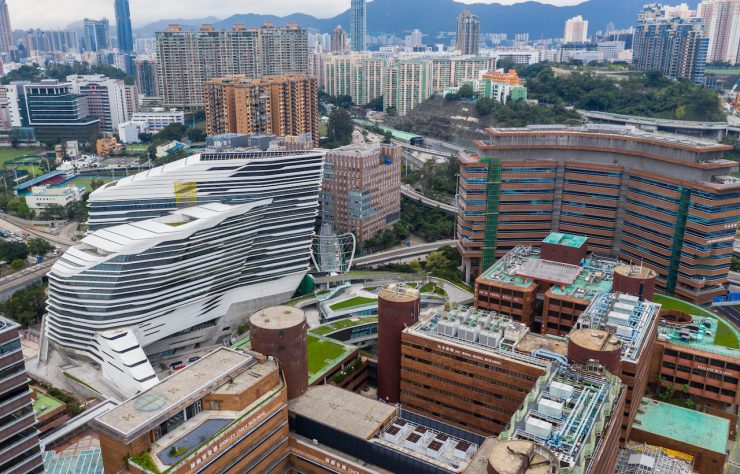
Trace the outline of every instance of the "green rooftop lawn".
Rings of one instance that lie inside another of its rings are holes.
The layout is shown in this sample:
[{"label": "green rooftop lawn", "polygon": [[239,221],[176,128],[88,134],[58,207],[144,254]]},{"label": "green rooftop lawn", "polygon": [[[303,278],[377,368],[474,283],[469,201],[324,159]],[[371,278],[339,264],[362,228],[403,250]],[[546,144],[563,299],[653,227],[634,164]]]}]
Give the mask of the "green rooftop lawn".
[{"label": "green rooftop lawn", "polygon": [[310,333],[307,337],[308,369],[311,374],[319,372],[327,365],[328,361],[333,361],[346,352],[344,345],[327,339],[318,337]]},{"label": "green rooftop lawn", "polygon": [[688,314],[696,316],[710,317],[717,320],[717,331],[715,337],[715,344],[734,349],[740,349],[740,342],[736,331],[726,322],[716,314],[703,308],[670,296],[655,294],[653,300],[657,303],[661,304],[663,308],[682,311]]},{"label": "green rooftop lawn", "polygon": [[434,293],[438,295],[445,296],[446,294],[445,290],[437,285],[437,284],[433,282],[429,282],[422,286],[420,290],[421,293]]},{"label": "green rooftop lawn", "polygon": [[62,406],[64,403],[44,393],[39,391],[35,391],[36,395],[36,399],[34,400],[32,405],[36,419],[45,415]]},{"label": "green rooftop lawn", "polygon": [[362,318],[350,318],[338,320],[331,323],[320,326],[311,330],[311,333],[319,335],[325,335],[346,328],[377,322],[378,318],[376,317],[364,317]]},{"label": "green rooftop lawn", "polygon": [[369,304],[376,303],[377,299],[373,298],[369,298],[360,296],[358,296],[336,303],[330,306],[330,309],[335,311],[364,305]]}]

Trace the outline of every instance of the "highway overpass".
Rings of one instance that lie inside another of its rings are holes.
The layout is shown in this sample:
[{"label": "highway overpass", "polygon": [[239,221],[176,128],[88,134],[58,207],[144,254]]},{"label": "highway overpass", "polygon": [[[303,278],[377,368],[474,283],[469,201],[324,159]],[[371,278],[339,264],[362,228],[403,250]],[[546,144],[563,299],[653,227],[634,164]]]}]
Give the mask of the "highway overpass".
[{"label": "highway overpass", "polygon": [[401,185],[401,192],[403,196],[421,203],[429,207],[437,208],[453,215],[456,213],[456,209],[454,205],[435,200],[425,196],[415,190],[411,186],[405,185]]},{"label": "highway overpass", "polygon": [[435,251],[444,246],[456,246],[456,240],[443,240],[435,242],[423,244],[410,247],[397,248],[361,257],[355,258],[353,264],[355,266],[370,266],[379,265],[396,262],[413,257],[425,256]]},{"label": "highway overpass", "polygon": [[53,258],[11,274],[7,276],[0,278],[0,302],[7,301],[15,292],[41,282],[43,278],[48,272],[53,264],[57,261],[57,258]]}]

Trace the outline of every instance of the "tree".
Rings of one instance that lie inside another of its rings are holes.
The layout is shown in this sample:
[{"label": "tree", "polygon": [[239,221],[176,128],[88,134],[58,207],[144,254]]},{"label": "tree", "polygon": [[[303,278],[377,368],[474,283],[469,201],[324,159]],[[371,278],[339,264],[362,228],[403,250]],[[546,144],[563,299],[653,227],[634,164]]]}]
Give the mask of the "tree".
[{"label": "tree", "polygon": [[369,102],[365,105],[365,108],[375,111],[381,111],[383,110],[384,102],[384,98],[383,96],[379,96]]},{"label": "tree", "polygon": [[476,103],[476,111],[477,115],[481,117],[489,115],[495,107],[496,101],[490,98],[486,97],[481,97]]},{"label": "tree", "polygon": [[187,138],[192,142],[204,142],[206,139],[206,133],[204,129],[197,127],[188,129],[187,134]]},{"label": "tree", "polygon": [[397,239],[402,240],[406,240],[409,236],[410,234],[408,230],[405,225],[401,222],[398,222],[394,224],[393,231]]},{"label": "tree", "polygon": [[86,202],[82,201],[73,201],[68,203],[65,207],[65,212],[68,219],[81,223],[86,222],[88,218],[88,211]]},{"label": "tree", "polygon": [[49,253],[54,249],[54,246],[46,240],[42,238],[35,238],[27,240],[27,244],[28,250],[31,255],[44,256]]},{"label": "tree", "polygon": [[387,144],[391,144],[392,142],[393,135],[391,131],[384,131],[383,134],[383,138],[382,143]]},{"label": "tree", "polygon": [[339,108],[335,108],[331,113],[329,117],[328,128],[328,141],[326,145],[327,148],[334,148],[352,143],[352,134],[353,128],[350,115],[346,110]]},{"label": "tree", "polygon": [[141,143],[142,143],[146,144],[151,142],[153,138],[153,135],[149,133],[139,133],[138,137]]},{"label": "tree", "polygon": [[154,137],[156,142],[157,141],[161,143],[177,140],[177,141],[181,140],[186,133],[187,129],[185,125],[177,123],[173,123],[168,125],[163,129]]},{"label": "tree", "polygon": [[436,251],[428,255],[426,262],[425,271],[431,272],[448,269],[450,264],[450,262],[444,254],[443,252]]},{"label": "tree", "polygon": [[31,217],[31,211],[28,207],[23,197],[17,197],[10,199],[7,203],[6,208],[8,213],[20,216],[26,218]]},{"label": "tree", "polygon": [[90,183],[92,190],[95,190],[104,185],[105,183],[106,182],[99,178],[93,178]]},{"label": "tree", "polygon": [[17,271],[23,268],[25,264],[25,260],[16,259],[11,261],[10,266],[13,270]]},{"label": "tree", "polygon": [[17,291],[6,301],[0,304],[0,310],[6,316],[17,322],[23,326],[28,326],[39,322],[46,310],[46,295],[45,291],[46,285],[38,285],[26,289]]},{"label": "tree", "polygon": [[19,242],[5,241],[0,241],[0,259],[1,259],[7,262],[11,262],[15,260],[19,260],[24,261],[28,256],[28,247],[24,244]]},{"label": "tree", "polygon": [[66,216],[65,207],[58,204],[50,204],[41,211],[40,216],[41,220],[64,219]]},{"label": "tree", "polygon": [[473,86],[469,83],[464,83],[459,89],[457,94],[459,98],[472,98],[476,95],[475,94]]}]

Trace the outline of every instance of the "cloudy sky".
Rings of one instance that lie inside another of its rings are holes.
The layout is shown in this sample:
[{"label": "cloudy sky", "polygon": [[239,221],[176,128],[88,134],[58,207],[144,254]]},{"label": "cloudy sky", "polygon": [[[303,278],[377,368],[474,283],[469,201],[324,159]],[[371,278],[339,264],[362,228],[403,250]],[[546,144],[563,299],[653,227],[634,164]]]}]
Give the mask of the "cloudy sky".
[{"label": "cloudy sky", "polygon": [[[349,8],[350,0],[210,0],[129,0],[134,28],[159,19],[178,19],[201,18],[211,16],[224,18],[236,13],[266,13],[284,15],[296,12],[302,12],[325,18],[334,16]],[[85,17],[96,18],[105,16],[114,20],[113,0],[7,0],[10,13],[12,28],[17,29],[27,29],[32,27],[47,28],[62,28]],[[580,3],[585,0],[539,0],[540,2],[558,5],[572,5]],[[494,3],[494,0],[456,0],[465,3]],[[495,3],[508,4],[518,3],[525,0],[495,0]]]}]

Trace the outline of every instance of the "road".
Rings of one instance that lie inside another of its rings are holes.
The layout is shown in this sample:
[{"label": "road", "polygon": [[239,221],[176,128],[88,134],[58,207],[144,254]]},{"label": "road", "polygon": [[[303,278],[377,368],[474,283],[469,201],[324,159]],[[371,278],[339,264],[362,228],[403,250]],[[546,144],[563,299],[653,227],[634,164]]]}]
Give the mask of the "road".
[{"label": "road", "polygon": [[440,209],[449,213],[456,214],[456,209],[454,205],[448,204],[438,201],[434,200],[423,195],[415,190],[411,186],[405,185],[401,185],[401,193],[405,196],[411,199],[418,201],[427,206]]},{"label": "road", "polygon": [[41,263],[25,268],[22,270],[0,278],[0,301],[4,301],[11,294],[18,289],[22,288],[30,282],[38,280],[46,274],[54,263],[59,259],[57,258],[52,258]]},{"label": "road", "polygon": [[444,246],[456,246],[456,240],[443,240],[441,241],[385,251],[376,253],[362,257],[355,258],[353,265],[357,266],[366,265],[376,265],[385,263],[389,263],[411,257],[426,255],[435,251]]},{"label": "road", "polygon": [[56,235],[38,230],[33,227],[33,222],[0,212],[0,220],[19,228],[35,237],[39,237],[47,240],[52,243],[58,245],[62,251],[77,244],[71,238],[76,227],[75,223],[66,224],[60,233],[60,235]]}]

